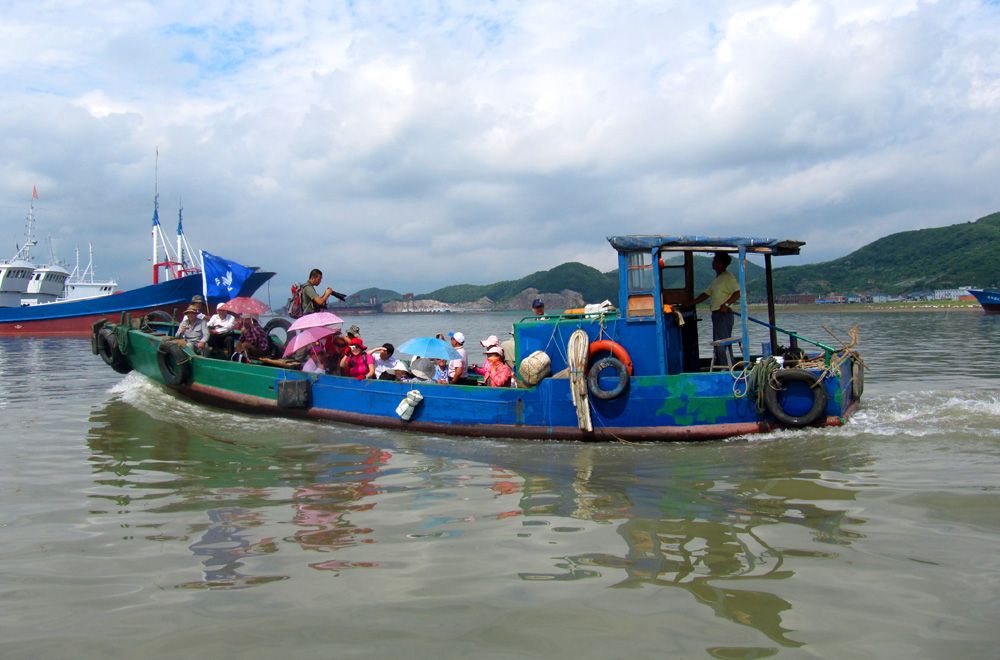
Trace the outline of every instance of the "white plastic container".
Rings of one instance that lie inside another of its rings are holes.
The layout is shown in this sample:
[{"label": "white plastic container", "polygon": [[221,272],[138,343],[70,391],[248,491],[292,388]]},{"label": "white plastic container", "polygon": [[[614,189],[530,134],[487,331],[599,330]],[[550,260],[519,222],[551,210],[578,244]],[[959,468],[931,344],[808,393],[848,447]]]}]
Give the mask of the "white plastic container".
[{"label": "white plastic container", "polygon": [[396,409],[396,414],[405,421],[410,419],[417,406],[422,402],[423,398],[421,393],[417,390],[410,390],[407,394],[405,398],[401,400]]}]

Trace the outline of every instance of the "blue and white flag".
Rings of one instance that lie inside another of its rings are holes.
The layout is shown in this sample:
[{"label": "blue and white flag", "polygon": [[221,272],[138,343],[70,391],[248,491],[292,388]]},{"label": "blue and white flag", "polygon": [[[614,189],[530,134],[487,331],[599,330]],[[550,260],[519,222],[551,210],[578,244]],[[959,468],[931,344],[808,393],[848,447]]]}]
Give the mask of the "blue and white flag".
[{"label": "blue and white flag", "polygon": [[254,271],[254,270],[232,261],[201,250],[203,290],[206,301],[210,298],[228,300],[238,296],[241,287]]}]

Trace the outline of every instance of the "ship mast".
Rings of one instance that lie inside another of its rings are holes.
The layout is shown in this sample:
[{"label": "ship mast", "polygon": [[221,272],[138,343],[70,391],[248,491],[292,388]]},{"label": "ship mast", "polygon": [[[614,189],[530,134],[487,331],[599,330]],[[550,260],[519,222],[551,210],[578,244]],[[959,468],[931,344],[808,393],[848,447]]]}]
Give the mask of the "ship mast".
[{"label": "ship mast", "polygon": [[160,225],[158,217],[158,147],[156,147],[156,152],[154,170],[154,211],[152,219],[152,250],[153,278],[154,284],[158,279],[158,269],[159,259],[158,252]]},{"label": "ship mast", "polygon": [[34,200],[38,199],[37,188],[33,185],[32,195],[26,220],[25,235],[25,244],[19,248],[18,253],[14,256],[14,260],[23,260],[29,262],[31,261],[30,252],[31,247],[37,246],[37,242],[34,238],[33,234],[35,221],[34,214]]}]

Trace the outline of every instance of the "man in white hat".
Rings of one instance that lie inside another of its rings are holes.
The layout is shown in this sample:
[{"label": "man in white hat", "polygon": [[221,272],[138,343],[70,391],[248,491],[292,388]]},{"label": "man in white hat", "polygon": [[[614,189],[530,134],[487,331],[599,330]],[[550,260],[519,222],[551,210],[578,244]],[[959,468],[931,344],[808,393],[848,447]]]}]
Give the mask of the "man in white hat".
[{"label": "man in white hat", "polygon": [[458,331],[449,333],[450,340],[453,348],[461,355],[461,359],[455,359],[448,362],[448,382],[453,384],[457,383],[465,377],[468,371],[468,358],[466,349],[464,348],[465,338],[464,333]]}]

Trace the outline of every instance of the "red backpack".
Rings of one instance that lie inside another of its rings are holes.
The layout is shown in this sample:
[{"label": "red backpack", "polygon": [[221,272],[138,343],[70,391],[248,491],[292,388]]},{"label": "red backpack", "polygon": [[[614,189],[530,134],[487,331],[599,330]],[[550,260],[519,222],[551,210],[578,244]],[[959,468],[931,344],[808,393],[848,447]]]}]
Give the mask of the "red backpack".
[{"label": "red backpack", "polygon": [[287,305],[287,313],[289,317],[297,319],[303,315],[302,295],[302,290],[305,284],[293,284],[291,287],[291,293],[292,295]]}]

